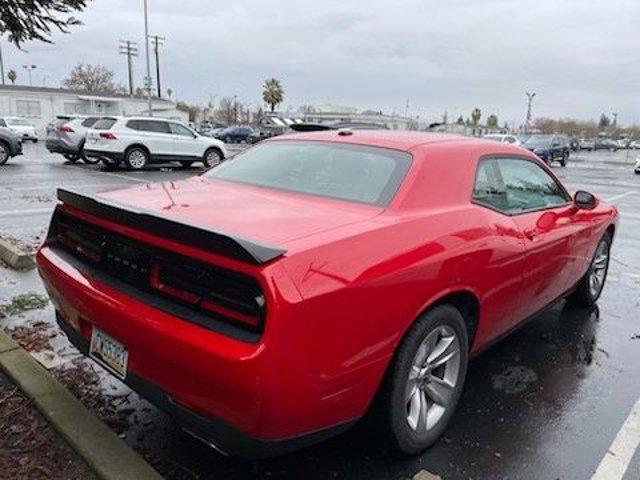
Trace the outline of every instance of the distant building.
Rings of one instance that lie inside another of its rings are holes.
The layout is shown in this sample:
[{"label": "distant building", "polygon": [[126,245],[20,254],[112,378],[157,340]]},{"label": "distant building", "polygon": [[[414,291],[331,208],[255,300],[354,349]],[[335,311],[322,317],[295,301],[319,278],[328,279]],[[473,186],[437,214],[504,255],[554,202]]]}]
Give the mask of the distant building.
[{"label": "distant building", "polygon": [[[55,88],[25,86],[21,85],[0,85],[0,116],[16,116],[25,118],[34,124],[39,135],[44,135],[46,125],[59,115],[122,115],[127,116],[148,114],[148,102],[146,98],[136,98],[126,95],[104,94]],[[179,120],[188,122],[188,113],[177,110],[175,102],[165,99],[152,98],[152,112],[154,116]]]},{"label": "distant building", "polygon": [[480,137],[489,134],[504,134],[509,133],[508,129],[502,128],[489,128],[483,125],[468,125],[461,123],[435,123],[428,126],[428,131],[440,133],[448,133],[469,136],[475,136]]},{"label": "distant building", "polygon": [[407,130],[416,129],[417,123],[415,119],[396,115],[389,115],[374,111],[368,110],[360,113],[357,108],[326,104],[308,108],[302,115],[304,122],[325,124],[323,123],[348,122],[377,124],[386,128],[394,130]]}]

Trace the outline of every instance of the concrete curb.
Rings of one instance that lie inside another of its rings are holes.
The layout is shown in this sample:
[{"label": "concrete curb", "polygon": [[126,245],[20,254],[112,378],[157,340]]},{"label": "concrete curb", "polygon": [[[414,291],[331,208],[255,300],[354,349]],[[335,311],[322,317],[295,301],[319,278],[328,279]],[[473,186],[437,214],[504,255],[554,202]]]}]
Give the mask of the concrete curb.
[{"label": "concrete curb", "polygon": [[34,404],[50,425],[60,434],[95,473],[98,477],[104,480],[153,479],[163,479],[160,475],[121,439],[83,406],[81,402],[69,392],[28,354],[12,341],[9,336],[0,330],[0,367],[20,388],[25,394],[33,400]]},{"label": "concrete curb", "polygon": [[21,247],[6,239],[0,237],[0,259],[6,263],[12,268],[20,270],[31,268],[35,265],[32,256]]}]

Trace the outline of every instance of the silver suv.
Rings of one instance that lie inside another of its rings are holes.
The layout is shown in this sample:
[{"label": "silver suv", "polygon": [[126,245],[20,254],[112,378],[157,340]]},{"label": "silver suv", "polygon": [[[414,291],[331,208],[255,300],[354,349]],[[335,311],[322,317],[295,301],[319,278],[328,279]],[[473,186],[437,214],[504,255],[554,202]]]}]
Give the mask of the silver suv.
[{"label": "silver suv", "polygon": [[99,116],[81,116],[70,118],[61,117],[48,124],[46,130],[46,148],[52,153],[61,153],[69,162],[75,162],[81,159],[86,163],[91,164],[97,163],[98,159],[86,156],[84,152],[86,133],[100,118]]}]

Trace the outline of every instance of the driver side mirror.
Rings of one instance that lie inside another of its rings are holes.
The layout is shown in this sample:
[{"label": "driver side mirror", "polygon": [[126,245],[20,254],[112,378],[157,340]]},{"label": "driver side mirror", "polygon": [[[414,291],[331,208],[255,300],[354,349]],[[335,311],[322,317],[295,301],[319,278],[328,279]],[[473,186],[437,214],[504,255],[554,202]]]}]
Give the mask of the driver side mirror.
[{"label": "driver side mirror", "polygon": [[574,196],[574,203],[579,209],[590,210],[596,207],[597,203],[596,197],[592,194],[588,192],[580,190],[576,192]]}]

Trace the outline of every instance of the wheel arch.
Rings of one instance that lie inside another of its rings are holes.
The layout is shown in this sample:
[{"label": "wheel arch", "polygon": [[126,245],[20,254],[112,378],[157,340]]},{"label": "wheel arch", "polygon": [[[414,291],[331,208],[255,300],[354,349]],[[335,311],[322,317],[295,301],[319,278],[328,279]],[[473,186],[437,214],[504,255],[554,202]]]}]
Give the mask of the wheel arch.
[{"label": "wheel arch", "polygon": [[215,145],[210,145],[205,148],[205,150],[203,154],[203,158],[206,157],[208,151],[214,150],[218,152],[223,160],[225,159],[225,155],[223,149],[219,147],[221,146]]},{"label": "wheel arch", "polygon": [[132,148],[140,148],[144,150],[146,150],[145,151],[149,157],[151,157],[151,153],[148,147],[142,143],[138,142],[131,144],[127,146],[124,152],[125,156]]},{"label": "wheel arch", "polygon": [[468,289],[459,289],[442,295],[427,305],[416,319],[427,311],[438,306],[447,304],[456,308],[460,313],[464,319],[467,330],[469,343],[468,348],[470,351],[474,343],[479,324],[480,314],[480,303],[477,295]]}]

